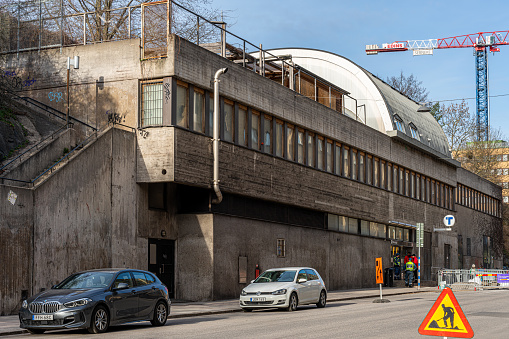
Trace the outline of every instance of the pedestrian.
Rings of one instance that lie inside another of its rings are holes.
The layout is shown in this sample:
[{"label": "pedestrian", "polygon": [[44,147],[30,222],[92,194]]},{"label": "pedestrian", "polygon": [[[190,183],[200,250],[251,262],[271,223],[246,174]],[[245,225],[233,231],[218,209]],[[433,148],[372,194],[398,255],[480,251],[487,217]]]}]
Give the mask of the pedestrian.
[{"label": "pedestrian", "polygon": [[404,258],[404,264],[405,266],[411,256],[410,252],[407,252],[406,256]]},{"label": "pedestrian", "polygon": [[399,253],[396,253],[396,254],[393,260],[394,270],[394,279],[397,280],[401,280],[401,261]]},{"label": "pedestrian", "polygon": [[412,287],[413,287],[414,271],[415,273],[416,267],[416,266],[412,259],[410,259],[406,262],[405,267],[405,286]]},{"label": "pedestrian", "polygon": [[416,255],[414,254],[411,255],[412,260],[414,263],[416,268],[414,272],[414,278],[413,282],[416,283],[417,281],[417,271],[419,267],[418,259]]}]

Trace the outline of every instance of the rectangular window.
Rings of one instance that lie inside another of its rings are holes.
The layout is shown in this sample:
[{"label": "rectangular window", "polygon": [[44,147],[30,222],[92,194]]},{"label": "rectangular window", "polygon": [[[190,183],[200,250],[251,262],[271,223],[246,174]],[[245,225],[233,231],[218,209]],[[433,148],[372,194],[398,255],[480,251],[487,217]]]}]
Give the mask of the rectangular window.
[{"label": "rectangular window", "polygon": [[277,239],[277,247],[276,251],[277,253],[277,257],[285,257],[286,253],[286,246],[285,239]]},{"label": "rectangular window", "polygon": [[410,230],[408,229],[404,229],[403,232],[403,240],[407,242],[410,242]]},{"label": "rectangular window", "polygon": [[398,183],[399,185],[398,175],[399,171],[398,166],[394,165],[393,168],[393,190],[396,194],[398,191]]},{"label": "rectangular window", "polygon": [[297,137],[297,147],[298,145],[297,153],[298,151],[297,157],[297,161],[302,164],[304,164],[305,155],[304,152],[305,152],[304,141],[305,135],[304,130],[303,130],[299,128],[298,130]]},{"label": "rectangular window", "polygon": [[313,167],[315,167],[315,141],[314,134],[309,132],[308,131],[307,138],[307,151],[306,149],[307,157],[307,165]]},{"label": "rectangular window", "polygon": [[283,121],[276,119],[276,123],[275,140],[276,152],[276,156],[281,157],[283,157]]},{"label": "rectangular window", "polygon": [[341,155],[341,144],[337,143],[335,143],[335,174],[340,175],[341,175],[341,164],[342,160]]},{"label": "rectangular window", "polygon": [[266,115],[264,115],[263,123],[264,125],[264,130],[263,147],[263,151],[267,153],[272,154],[272,118]]},{"label": "rectangular window", "polygon": [[407,169],[405,172],[405,190],[404,194],[408,196],[410,196],[410,173]]},{"label": "rectangular window", "polygon": [[352,218],[348,218],[348,231],[349,233],[358,234],[358,219]]},{"label": "rectangular window", "polygon": [[324,154],[325,156],[324,147],[324,138],[321,136],[317,136],[317,168],[321,170],[324,170]]},{"label": "rectangular window", "polygon": [[370,231],[369,229],[369,234],[374,237],[379,237],[378,232],[378,227],[377,223],[373,222],[370,222],[369,225]]},{"label": "rectangular window", "polygon": [[176,111],[177,126],[188,128],[188,111],[189,97],[188,88],[187,84],[177,81],[177,102],[176,106],[177,112]]},{"label": "rectangular window", "polygon": [[346,232],[348,231],[348,218],[344,216],[339,216],[338,221],[339,219],[339,231]]},{"label": "rectangular window", "polygon": [[399,170],[399,193],[403,195],[405,194],[405,183],[404,170],[405,169],[401,168]]},{"label": "rectangular window", "polygon": [[327,172],[331,172],[332,174],[333,168],[333,144],[332,140],[327,140],[326,155],[327,153]]},{"label": "rectangular window", "polygon": [[389,163],[387,166],[387,190],[392,191],[392,164]]},{"label": "rectangular window", "polygon": [[195,87],[194,91],[193,104],[193,130],[201,133],[205,133],[205,98],[204,91]]},{"label": "rectangular window", "polygon": [[238,139],[239,144],[243,146],[247,146],[248,144],[248,124],[247,107],[246,107],[239,105],[238,116],[238,135],[239,141]]},{"label": "rectangular window", "polygon": [[293,125],[287,124],[286,129],[286,137],[287,141],[286,146],[286,158],[292,161],[295,160],[295,155],[294,157],[295,151],[295,135],[294,133],[295,129]]},{"label": "rectangular window", "polygon": [[436,187],[435,182],[433,179],[431,182],[431,202],[432,204],[436,204],[436,200],[435,189]]},{"label": "rectangular window", "polygon": [[386,237],[386,225],[382,224],[378,224],[378,237],[383,238],[385,239]]},{"label": "rectangular window", "polygon": [[[209,113],[209,136],[213,136],[213,132],[214,124],[213,120],[214,110],[214,95],[211,93],[209,97],[209,110],[208,115]],[[221,119],[218,116],[219,120]],[[220,127],[220,122],[219,125]]]},{"label": "rectangular window", "polygon": [[396,234],[397,240],[403,240],[403,229],[399,227],[396,227]]},{"label": "rectangular window", "polygon": [[393,226],[388,226],[388,238],[391,239],[396,240],[396,228]]},{"label": "rectangular window", "polygon": [[380,186],[379,177],[379,166],[380,162],[378,158],[375,158],[374,161],[373,172],[374,178],[373,182],[376,187]]},{"label": "rectangular window", "polygon": [[252,111],[251,118],[251,138],[252,148],[256,150],[260,150],[260,115],[257,111]]},{"label": "rectangular window", "polygon": [[328,214],[328,229],[331,230],[338,231],[339,229],[339,219],[338,215],[330,214]]},{"label": "rectangular window", "polygon": [[163,107],[163,82],[158,82],[156,83],[146,83],[142,84],[142,100],[141,125],[142,127],[154,125],[162,125]]},{"label": "rectangular window", "polygon": [[419,174],[417,174],[415,184],[416,182],[415,191],[416,195],[415,197],[416,199],[420,199],[420,186],[421,178]]},{"label": "rectangular window", "polygon": [[371,234],[368,232],[370,231],[369,226],[369,222],[365,220],[361,220],[361,235],[367,235]]},{"label": "rectangular window", "polygon": [[357,165],[358,151],[354,149],[352,149],[352,154],[351,152],[352,160],[352,178],[353,180],[357,180],[358,167]]},{"label": "rectangular window", "polygon": [[372,168],[373,160],[371,155],[367,155],[366,160],[366,183],[370,185],[372,184],[372,179],[373,177],[372,172]]},{"label": "rectangular window", "polygon": [[359,152],[359,181],[364,182],[365,182],[365,153],[361,152]]},{"label": "rectangular window", "polygon": [[386,187],[386,165],[385,161],[381,160],[380,163],[380,187],[381,187],[385,189]]},{"label": "rectangular window", "polygon": [[224,140],[226,141],[233,142],[234,138],[234,104],[232,101],[224,99],[224,104]]},{"label": "rectangular window", "polygon": [[348,179],[350,176],[350,159],[349,155],[350,153],[350,149],[346,146],[344,146],[342,150],[343,158],[343,176],[347,177]]},{"label": "rectangular window", "polygon": [[413,172],[411,172],[410,181],[410,196],[413,198],[415,198],[415,173]]}]

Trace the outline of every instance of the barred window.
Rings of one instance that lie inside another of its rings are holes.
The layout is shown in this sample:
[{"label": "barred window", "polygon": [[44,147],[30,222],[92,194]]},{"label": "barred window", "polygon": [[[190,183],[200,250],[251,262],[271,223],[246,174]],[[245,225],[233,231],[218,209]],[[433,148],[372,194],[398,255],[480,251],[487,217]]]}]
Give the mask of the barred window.
[{"label": "barred window", "polygon": [[163,109],[163,85],[162,81],[152,83],[142,83],[142,100],[141,127],[157,125],[162,125]]},{"label": "barred window", "polygon": [[286,248],[285,239],[277,239],[277,257],[285,257],[286,253]]}]

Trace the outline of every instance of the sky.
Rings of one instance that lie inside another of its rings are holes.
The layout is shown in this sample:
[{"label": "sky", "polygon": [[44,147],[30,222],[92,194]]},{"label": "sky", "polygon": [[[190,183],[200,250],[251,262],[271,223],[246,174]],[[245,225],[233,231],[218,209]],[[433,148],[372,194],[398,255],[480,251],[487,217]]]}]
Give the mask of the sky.
[{"label": "sky", "polygon": [[[475,112],[476,81],[473,48],[466,48],[435,50],[433,56],[413,56],[411,51],[365,55],[366,44],[378,44],[409,40],[436,39],[477,33],[509,30],[509,1],[479,1],[461,0],[422,1],[406,0],[378,1],[358,0],[344,1],[322,0],[316,1],[290,0],[258,0],[253,2],[234,0],[212,0],[212,6],[225,12],[229,31],[257,46],[262,43],[264,49],[292,47],[312,48],[332,52],[345,57],[384,80],[388,77],[398,75],[402,72],[407,76],[413,74],[429,92],[428,99],[446,104],[462,102],[448,100],[465,98],[471,113]],[[500,130],[505,140],[509,140],[509,83],[509,46],[500,46],[500,52],[488,55],[490,120],[492,128]]]}]

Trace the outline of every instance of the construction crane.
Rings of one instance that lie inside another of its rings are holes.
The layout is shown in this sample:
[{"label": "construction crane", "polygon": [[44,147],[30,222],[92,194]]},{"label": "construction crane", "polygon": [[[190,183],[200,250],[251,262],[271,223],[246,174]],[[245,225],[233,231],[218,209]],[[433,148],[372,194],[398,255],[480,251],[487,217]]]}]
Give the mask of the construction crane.
[{"label": "construction crane", "polygon": [[476,76],[476,117],[477,141],[488,141],[489,136],[488,85],[488,67],[487,52],[500,52],[499,46],[509,44],[509,31],[494,31],[492,32],[482,32],[471,34],[440,39],[397,41],[387,44],[383,43],[381,48],[377,45],[366,45],[366,54],[373,55],[383,52],[399,52],[412,50],[414,56],[421,55],[432,55],[434,49],[461,48],[465,48],[470,47],[474,49]]}]

